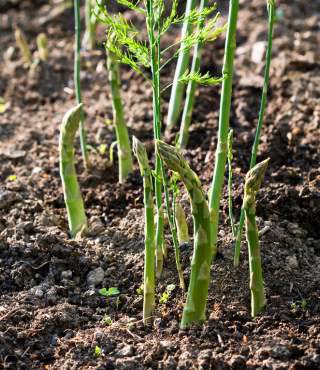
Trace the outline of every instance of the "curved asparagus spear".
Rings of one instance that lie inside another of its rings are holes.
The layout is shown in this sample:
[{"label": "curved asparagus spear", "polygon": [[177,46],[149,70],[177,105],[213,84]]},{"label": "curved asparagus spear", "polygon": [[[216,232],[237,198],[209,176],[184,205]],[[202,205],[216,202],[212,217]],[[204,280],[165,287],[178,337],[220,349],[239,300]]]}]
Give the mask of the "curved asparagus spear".
[{"label": "curved asparagus spear", "polygon": [[144,275],[144,291],[143,314],[143,322],[146,324],[152,315],[155,303],[155,238],[154,217],[153,194],[152,179],[151,170],[148,163],[148,159],[145,147],[136,137],[133,137],[133,151],[138,161],[141,174],[143,178],[144,190],[145,221],[145,252]]},{"label": "curved asparagus spear", "polygon": [[191,264],[191,274],[187,297],[182,316],[181,327],[184,328],[194,323],[198,323],[205,320],[205,314],[206,304],[210,279],[210,267],[213,253],[212,244],[212,236],[210,215],[208,205],[198,177],[181,154],[178,149],[161,141],[157,140],[156,145],[157,151],[162,159],[169,169],[178,173],[188,192],[191,201],[194,226],[194,252]]},{"label": "curved asparagus spear", "polygon": [[[267,98],[269,82],[269,78],[271,61],[272,52],[273,34],[273,30],[275,18],[275,0],[267,0],[269,20],[268,43],[266,57],[266,63],[264,75],[264,82],[261,100],[261,102],[258,123],[255,136],[254,143],[252,149],[250,165],[250,170],[256,164],[256,160],[261,133],[262,128],[264,120],[264,115],[267,102]],[[234,263],[235,268],[239,265],[241,243],[243,230],[244,220],[244,210],[242,206],[235,246]]]},{"label": "curved asparagus spear", "polygon": [[122,101],[120,91],[120,82],[119,65],[112,53],[107,49],[107,66],[111,91],[112,100],[113,116],[114,125],[117,139],[118,155],[119,167],[119,182],[123,183],[133,168],[131,150],[129,136],[127,127],[125,123]]},{"label": "curved asparagus spear", "polygon": [[64,116],[60,130],[59,150],[60,158],[60,173],[63,189],[65,202],[67,210],[70,233],[73,238],[80,232],[87,230],[87,218],[86,218],[84,205],[80,189],[77,178],[74,162],[74,149],[73,147],[75,135],[78,129],[81,118],[82,104],[80,104],[69,110]]},{"label": "curved asparagus spear", "polygon": [[256,222],[256,195],[260,188],[267,167],[270,159],[266,159],[265,161],[261,162],[254,167],[247,173],[244,192],[244,206],[246,230],[246,236],[248,244],[249,256],[250,279],[251,301],[251,313],[253,317],[262,311],[266,303],[265,292],[263,282],[263,275],[261,261],[258,230]]}]

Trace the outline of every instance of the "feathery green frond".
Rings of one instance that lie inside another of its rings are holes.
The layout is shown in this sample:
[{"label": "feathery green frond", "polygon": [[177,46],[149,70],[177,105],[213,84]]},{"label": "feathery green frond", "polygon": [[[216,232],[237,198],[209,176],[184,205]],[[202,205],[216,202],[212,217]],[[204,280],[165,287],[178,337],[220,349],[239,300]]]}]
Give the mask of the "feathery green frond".
[{"label": "feathery green frond", "polygon": [[206,85],[215,85],[219,84],[223,81],[223,77],[216,77],[210,76],[209,72],[204,73],[206,74],[201,74],[201,72],[199,71],[193,73],[188,70],[182,75],[182,76],[179,80],[179,82],[184,83],[188,83],[189,81],[193,81],[197,83],[197,84]]},{"label": "feathery green frond", "polygon": [[139,0],[134,2],[135,1],[127,0],[117,0],[117,3],[120,5],[126,6],[127,8],[138,12],[145,15],[146,14],[146,10],[138,6],[138,5],[140,2]]}]

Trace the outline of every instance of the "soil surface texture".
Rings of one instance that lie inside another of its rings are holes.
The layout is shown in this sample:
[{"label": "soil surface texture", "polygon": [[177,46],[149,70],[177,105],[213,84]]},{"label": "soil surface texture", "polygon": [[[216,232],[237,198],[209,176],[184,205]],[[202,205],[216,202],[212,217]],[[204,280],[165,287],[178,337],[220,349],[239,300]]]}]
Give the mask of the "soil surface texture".
[{"label": "soil surface texture", "polygon": [[[99,145],[109,145],[116,140],[111,121],[112,109],[105,65],[105,54],[101,45],[94,51],[83,51],[81,78],[92,169],[85,173],[77,143],[77,168],[91,229],[90,236],[76,241],[70,240],[59,173],[58,154],[59,125],[66,111],[75,104],[73,77],[73,45],[74,37],[73,10],[61,8],[58,1],[33,1],[0,0],[0,94],[6,105],[0,119],[0,369],[186,369],[239,369],[312,370],[320,369],[320,60],[320,0],[278,0],[278,18],[274,34],[274,45],[269,97],[258,160],[271,158],[263,186],[258,196],[257,211],[268,305],[265,313],[255,319],[251,319],[247,245],[243,241],[240,268],[233,269],[233,241],[228,215],[226,187],[223,194],[218,242],[219,253],[212,265],[212,280],[207,308],[207,320],[203,326],[184,331],[178,330],[185,295],[179,288],[169,228],[166,232],[168,255],[161,280],[157,282],[157,302],[153,326],[145,327],[142,322],[142,296],[139,292],[143,271],[144,231],[142,182],[137,166],[125,185],[117,184],[117,158],[112,166]],[[244,177],[247,171],[257,121],[262,85],[265,43],[267,36],[267,12],[265,0],[242,0],[239,15],[231,125],[234,130],[234,174],[233,195],[235,216],[238,221],[242,201]],[[208,190],[211,181],[217,137],[220,87],[199,87],[192,122],[189,148],[184,153]],[[126,67],[121,67],[122,92],[129,131],[146,143],[152,156],[152,92],[149,83]],[[30,68],[24,66],[14,40],[14,29],[17,25],[23,30],[36,59],[36,35],[45,31],[49,41],[49,61]],[[224,36],[214,43],[205,46],[201,70],[220,75],[224,48]],[[188,281],[193,244],[181,246],[181,257],[186,281]],[[121,292],[117,296],[105,297],[98,293],[100,289],[115,287]],[[174,72],[174,64],[163,71],[163,86],[168,83]],[[169,283],[176,285],[166,302],[158,303]],[[180,36],[178,28],[162,40],[167,46]],[[225,21],[228,8],[228,0],[219,0],[218,5]],[[163,97],[163,115],[165,119],[169,98],[168,90]],[[189,209],[187,194],[182,189],[181,202]],[[143,18],[125,14],[143,27]],[[99,41],[104,41],[104,28],[98,27]],[[173,142],[175,133],[166,134],[166,140]],[[191,231],[193,221],[188,217]]]}]

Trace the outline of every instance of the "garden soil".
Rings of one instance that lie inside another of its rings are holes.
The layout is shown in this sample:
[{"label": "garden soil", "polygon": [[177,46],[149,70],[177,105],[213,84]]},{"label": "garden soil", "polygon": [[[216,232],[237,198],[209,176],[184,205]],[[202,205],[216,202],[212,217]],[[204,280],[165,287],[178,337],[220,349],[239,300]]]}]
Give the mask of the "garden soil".
[{"label": "garden soil", "polygon": [[[137,168],[124,185],[117,184],[117,163],[111,164],[104,145],[108,148],[116,138],[111,123],[112,111],[103,48],[82,52],[81,80],[92,167],[87,173],[83,167],[77,142],[77,168],[91,229],[89,237],[75,240],[69,238],[59,171],[58,154],[59,125],[65,112],[75,104],[73,77],[73,11],[42,1],[1,1],[0,6],[0,95],[4,100],[0,119],[0,369],[220,369],[320,370],[320,69],[320,0],[278,0],[278,20],[275,29],[270,92],[258,159],[272,158],[258,199],[257,211],[268,305],[265,313],[253,320],[250,316],[250,294],[248,286],[248,263],[247,244],[243,242],[240,267],[233,269],[233,240],[228,216],[226,188],[223,193],[218,241],[219,252],[212,266],[212,277],[205,324],[186,331],[178,330],[185,295],[179,288],[169,230],[166,231],[168,254],[162,277],[158,282],[153,325],[145,327],[142,322],[142,297],[140,292],[143,270],[144,231],[142,181]],[[233,195],[235,218],[239,218],[242,200],[244,176],[247,171],[257,119],[262,83],[264,51],[267,28],[266,0],[240,1],[233,100],[230,124],[234,130],[234,172]],[[217,137],[220,87],[199,87],[197,95],[188,150],[184,153],[208,190],[211,181]],[[146,144],[152,157],[152,91],[149,83],[124,66],[121,73],[123,98],[129,130]],[[49,41],[49,61],[25,68],[15,44],[13,30],[17,26],[23,29],[36,59],[36,35],[45,31]],[[218,76],[221,72],[224,43],[223,38],[205,46],[201,70]],[[181,258],[186,282],[189,276],[192,244],[181,247]],[[98,293],[100,288],[118,287],[119,296],[105,297]],[[179,29],[174,29],[162,42],[167,46],[179,37]],[[174,64],[163,72],[163,85],[167,84],[174,72]],[[158,302],[170,283],[176,287],[165,302]],[[127,12],[127,16],[143,29],[143,19]],[[163,95],[163,117],[167,114],[169,91]],[[188,212],[189,204],[185,191],[181,189],[181,201]],[[225,21],[228,1],[218,1]],[[165,133],[165,140],[173,142],[176,133]],[[104,30],[99,26],[99,40],[103,42]],[[191,229],[193,220],[187,217]]]}]

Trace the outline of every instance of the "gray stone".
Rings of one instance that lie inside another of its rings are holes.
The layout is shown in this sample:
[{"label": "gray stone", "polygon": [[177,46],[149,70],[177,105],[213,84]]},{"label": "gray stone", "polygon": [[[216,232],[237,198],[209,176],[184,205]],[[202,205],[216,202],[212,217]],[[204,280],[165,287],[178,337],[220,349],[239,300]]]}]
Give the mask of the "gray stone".
[{"label": "gray stone", "polygon": [[104,270],[100,267],[97,268],[89,272],[87,276],[87,283],[89,287],[98,285],[99,284],[103,281],[104,277]]},{"label": "gray stone", "polygon": [[119,357],[128,357],[133,356],[134,350],[132,346],[130,345],[125,345],[123,348],[116,352],[116,356]]},{"label": "gray stone", "polygon": [[5,191],[0,191],[0,208],[2,209],[6,209],[12,204],[17,201],[21,200],[22,198],[20,195],[10,191],[4,190]]}]

